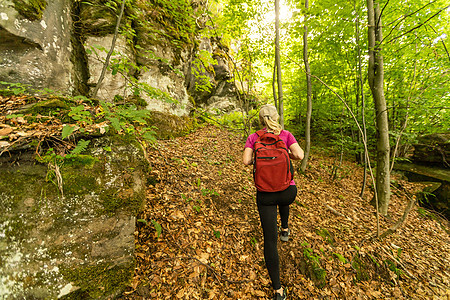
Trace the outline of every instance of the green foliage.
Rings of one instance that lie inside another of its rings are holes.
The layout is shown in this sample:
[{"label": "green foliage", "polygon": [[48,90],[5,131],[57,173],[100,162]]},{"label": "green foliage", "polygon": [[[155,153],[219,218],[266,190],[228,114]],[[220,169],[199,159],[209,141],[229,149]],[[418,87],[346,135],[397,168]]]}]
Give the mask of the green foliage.
[{"label": "green foliage", "polygon": [[79,123],[84,124],[92,124],[94,119],[94,117],[90,111],[86,109],[84,105],[79,105],[75,107],[71,107],[71,111],[67,115]]},{"label": "green foliage", "polygon": [[50,163],[57,164],[61,167],[64,163],[71,162],[75,162],[79,161],[80,162],[84,161],[86,163],[91,163],[93,159],[86,159],[87,157],[80,156],[82,152],[86,151],[88,145],[91,141],[80,139],[74,149],[67,154],[63,155],[57,154],[55,148],[48,148],[44,156],[36,156],[36,160],[41,163]]},{"label": "green foliage", "polygon": [[[412,143],[418,135],[450,129],[450,117],[447,104],[450,98],[448,75],[448,52],[443,44],[450,31],[448,26],[449,10],[442,10],[446,5],[443,0],[433,2],[419,1],[405,5],[399,2],[387,2],[382,16],[384,39],[382,47],[385,66],[385,90],[392,138],[399,135],[405,121],[408,116],[408,126],[402,134],[401,143]],[[288,1],[293,15],[282,24],[281,39],[284,102],[287,127],[293,128],[298,136],[303,136],[306,107],[306,76],[303,70],[303,39],[304,26],[308,25],[309,58],[312,74],[319,77],[344,99],[361,123],[361,94],[356,84],[358,77],[357,51],[359,46],[362,56],[362,76],[365,81],[367,70],[367,43],[366,12],[363,1],[350,5],[321,0],[310,4],[310,9],[306,11],[302,2]],[[356,142],[357,128],[346,112],[342,114],[342,104],[332,92],[313,78],[313,96],[312,135],[315,141],[333,141],[333,146],[351,155],[361,150],[361,144]],[[269,45],[270,53],[265,56],[259,55],[253,66],[258,65],[263,78],[260,82],[266,84],[265,88],[266,98],[272,98],[273,34],[260,34],[252,39],[258,41],[265,39],[261,44]],[[365,111],[369,146],[375,146],[376,140],[375,117],[373,103],[367,82],[364,81]],[[252,1],[248,6],[241,1],[231,1],[230,17],[236,13],[236,19],[245,18],[247,24],[258,19],[244,14],[253,8]],[[273,22],[268,26],[273,32]],[[235,28],[241,34],[246,31]],[[233,29],[240,25],[232,24]]]},{"label": "green foliage", "polygon": [[149,1],[136,1],[135,8],[135,12],[131,17],[138,25],[138,30],[137,35],[141,36],[145,39],[163,40],[168,42],[174,49],[182,49],[185,45],[193,42],[196,29],[196,22],[197,14],[203,13],[194,10],[189,0],[153,0]]},{"label": "green foliage", "polygon": [[335,244],[334,243],[334,239],[333,237],[327,229],[323,228],[318,228],[316,231],[316,233],[320,236],[325,239],[325,241],[331,245]]},{"label": "green foliage", "polygon": [[136,222],[139,223],[143,223],[145,226],[149,224],[148,223],[145,219],[137,219]]},{"label": "green foliage", "polygon": [[[105,121],[109,121],[109,124],[116,132],[128,135],[132,135],[136,136],[140,139],[148,142],[152,142],[156,141],[154,127],[147,124],[147,122],[150,117],[150,111],[137,109],[135,105],[117,105],[101,101],[100,105],[102,109],[99,113],[95,113],[83,105],[79,105],[75,107],[71,107],[68,115],[81,126],[89,124],[98,123]],[[73,126],[65,125],[62,131],[62,135],[63,139],[68,137],[75,129]]]},{"label": "green foliage", "polygon": [[219,195],[213,188],[212,190],[206,189],[201,189],[201,192],[203,196],[208,196],[206,195],[215,196],[219,196]]},{"label": "green foliage", "polygon": [[162,232],[162,228],[160,224],[156,221],[155,220],[151,220],[152,223],[157,233],[157,237],[161,237],[160,236]]},{"label": "green foliage", "polygon": [[437,216],[433,213],[421,207],[419,207],[418,210],[419,215],[422,217],[427,218],[433,220],[438,220]]},{"label": "green foliage", "polygon": [[339,259],[339,261],[343,263],[344,264],[348,263],[347,259],[342,255],[338,253],[333,253],[333,255]]},{"label": "green foliage", "polygon": [[192,74],[196,77],[195,86],[195,90],[202,92],[210,92],[213,86],[211,81],[213,80],[206,74],[210,73],[214,74],[214,70],[212,66],[218,62],[212,57],[212,53],[205,50],[202,50],[198,52],[196,59],[193,60],[192,65]]},{"label": "green foliage", "polygon": [[66,124],[66,126],[65,124],[62,130],[62,139],[65,139],[71,135],[75,129],[75,126],[71,126]]},{"label": "green foliage", "polygon": [[12,83],[8,82],[0,81],[0,85],[5,86],[5,89],[1,90],[1,92],[0,94],[6,96],[17,95],[15,96],[27,93],[29,86],[28,84],[16,83]]},{"label": "green foliage", "polygon": [[326,270],[321,267],[320,256],[313,251],[306,242],[304,242],[300,245],[303,247],[303,256],[305,260],[309,266],[312,270],[312,276],[314,276],[316,280],[317,279],[319,286],[319,287],[323,287],[325,285],[326,275]]}]

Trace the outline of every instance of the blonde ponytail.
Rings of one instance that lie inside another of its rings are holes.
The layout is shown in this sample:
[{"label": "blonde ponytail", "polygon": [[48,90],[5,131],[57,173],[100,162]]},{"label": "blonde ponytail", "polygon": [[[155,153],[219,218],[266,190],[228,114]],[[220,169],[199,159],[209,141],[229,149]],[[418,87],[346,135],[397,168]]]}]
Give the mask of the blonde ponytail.
[{"label": "blonde ponytail", "polygon": [[271,105],[265,105],[261,107],[259,114],[259,119],[261,124],[267,128],[267,130],[272,132],[277,135],[281,134],[282,128],[278,121],[279,116],[275,106]]}]

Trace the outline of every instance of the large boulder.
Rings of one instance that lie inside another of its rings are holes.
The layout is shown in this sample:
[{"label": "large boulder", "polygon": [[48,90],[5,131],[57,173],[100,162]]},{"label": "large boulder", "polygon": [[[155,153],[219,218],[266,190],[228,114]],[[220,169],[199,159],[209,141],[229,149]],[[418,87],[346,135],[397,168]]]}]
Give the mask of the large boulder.
[{"label": "large boulder", "polygon": [[41,1],[34,1],[44,3],[34,13],[30,13],[26,6],[28,1],[20,1],[0,0],[0,81],[15,83],[29,84],[32,88],[39,89],[46,88],[68,92],[72,90],[72,69],[70,60],[71,54],[71,1],[67,0]]},{"label": "large boulder", "polygon": [[439,166],[446,168],[450,168],[450,133],[438,133],[434,134],[423,136],[419,138],[418,143],[414,144],[414,148],[413,161],[417,163],[422,163],[431,164]]},{"label": "large boulder", "polygon": [[34,151],[10,153],[0,157],[0,206],[2,210],[0,217],[0,299],[108,299],[121,293],[132,277],[135,265],[134,256],[135,245],[134,240],[135,216],[142,206],[145,198],[145,192],[147,163],[139,146],[133,142],[115,137],[103,137],[92,140],[86,154],[66,159],[56,167],[53,160],[42,154],[39,160],[49,163],[37,163]]}]

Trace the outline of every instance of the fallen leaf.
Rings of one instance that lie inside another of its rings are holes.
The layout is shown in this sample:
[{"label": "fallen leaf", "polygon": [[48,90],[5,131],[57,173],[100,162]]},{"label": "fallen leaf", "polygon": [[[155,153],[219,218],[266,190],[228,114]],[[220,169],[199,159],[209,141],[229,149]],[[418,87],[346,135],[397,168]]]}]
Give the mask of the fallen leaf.
[{"label": "fallen leaf", "polygon": [[8,127],[6,128],[0,129],[0,136],[6,136],[14,130],[10,127]]}]

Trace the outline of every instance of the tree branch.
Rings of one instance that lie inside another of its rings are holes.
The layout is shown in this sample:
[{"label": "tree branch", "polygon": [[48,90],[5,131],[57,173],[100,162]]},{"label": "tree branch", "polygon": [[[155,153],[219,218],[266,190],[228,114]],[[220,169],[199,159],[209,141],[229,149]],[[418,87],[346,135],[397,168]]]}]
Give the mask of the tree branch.
[{"label": "tree branch", "polygon": [[397,24],[393,27],[392,28],[389,33],[385,36],[385,40],[392,32],[401,22],[403,20],[415,14],[429,5],[430,5],[436,2],[438,0],[435,0],[427,4],[415,11],[398,19],[390,23],[385,25],[385,26],[389,26],[398,20],[399,20]]},{"label": "tree branch", "polygon": [[[423,22],[423,23],[416,26],[402,34],[398,35],[397,37],[393,38],[387,42],[389,43],[417,29],[424,25],[433,18],[440,14],[443,11],[449,8],[450,6],[450,5],[449,5],[444,8],[440,10]],[[380,42],[382,43],[384,39]]]},{"label": "tree branch", "polygon": [[[443,46],[448,58],[449,58],[450,61],[450,55],[448,50],[446,46],[444,41],[441,36],[439,38]],[[429,25],[428,25],[433,31],[433,32],[437,34],[437,33],[433,26]]]}]

